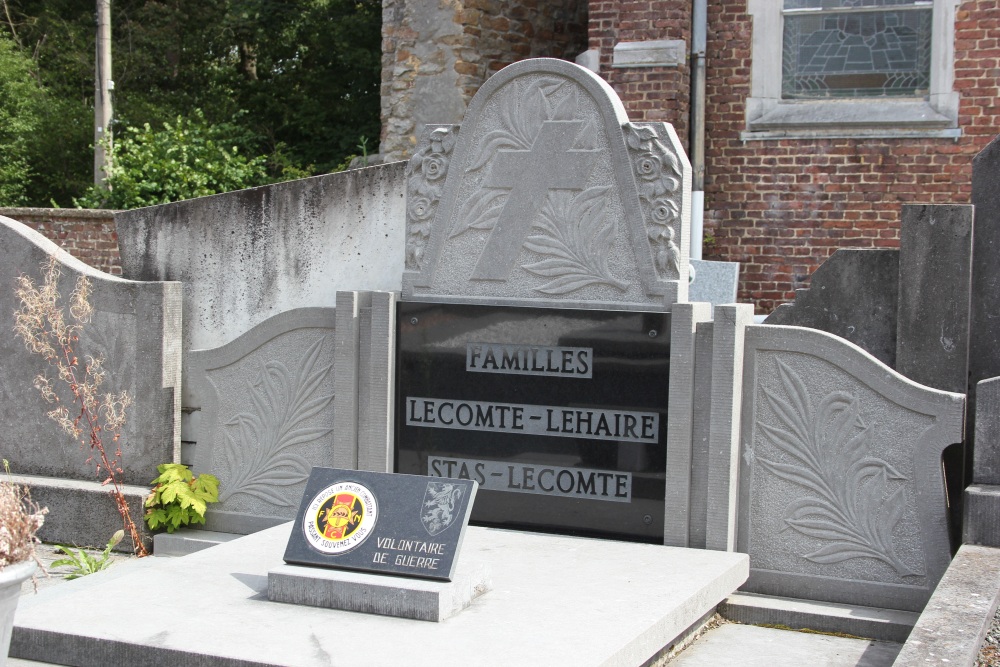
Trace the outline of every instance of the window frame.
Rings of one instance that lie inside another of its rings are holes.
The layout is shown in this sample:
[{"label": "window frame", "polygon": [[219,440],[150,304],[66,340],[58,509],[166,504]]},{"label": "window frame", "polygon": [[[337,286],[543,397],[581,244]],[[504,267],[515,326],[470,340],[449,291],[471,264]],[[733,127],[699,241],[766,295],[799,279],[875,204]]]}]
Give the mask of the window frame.
[{"label": "window frame", "polygon": [[779,0],[748,0],[748,13],[752,19],[751,94],[746,100],[746,129],[741,136],[744,140],[753,139],[830,137],[936,137],[959,138],[962,132],[958,125],[959,94],[954,89],[954,41],[956,8],[962,0],[933,0],[932,37],[929,92],[926,98],[892,97],[832,98],[828,100],[782,99],[783,2]]}]

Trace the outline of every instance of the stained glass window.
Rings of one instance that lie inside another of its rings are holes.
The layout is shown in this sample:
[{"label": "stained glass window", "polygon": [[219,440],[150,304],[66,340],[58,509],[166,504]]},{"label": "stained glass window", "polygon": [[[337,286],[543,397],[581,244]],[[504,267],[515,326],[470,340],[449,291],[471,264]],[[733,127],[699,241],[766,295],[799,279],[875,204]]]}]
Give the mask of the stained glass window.
[{"label": "stained glass window", "polygon": [[786,99],[808,99],[879,96],[925,96],[929,90],[933,2],[928,0],[784,0],[784,26],[782,72],[782,97]]}]

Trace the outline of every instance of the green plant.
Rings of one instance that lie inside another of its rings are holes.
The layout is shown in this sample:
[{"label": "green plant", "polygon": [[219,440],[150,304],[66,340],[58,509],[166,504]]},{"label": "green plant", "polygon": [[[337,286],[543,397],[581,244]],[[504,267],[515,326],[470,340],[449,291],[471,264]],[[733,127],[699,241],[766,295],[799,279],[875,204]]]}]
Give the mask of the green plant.
[{"label": "green plant", "polygon": [[368,167],[368,150],[367,146],[368,138],[365,136],[361,136],[359,139],[359,143],[356,147],[361,150],[362,154],[362,167]]},{"label": "green plant", "polygon": [[205,473],[195,477],[186,465],[180,464],[163,464],[158,466],[159,476],[152,481],[154,488],[144,503],[147,508],[145,520],[149,527],[154,530],[164,526],[169,534],[183,525],[193,524],[204,524],[207,503],[218,502],[218,480],[215,476]]},{"label": "green plant", "polygon": [[120,529],[111,537],[100,557],[93,555],[81,548],[76,549],[63,545],[57,545],[55,549],[69,557],[56,560],[51,563],[51,567],[70,566],[72,570],[62,575],[68,580],[75,579],[104,570],[111,565],[111,551],[124,537],[124,530]]}]

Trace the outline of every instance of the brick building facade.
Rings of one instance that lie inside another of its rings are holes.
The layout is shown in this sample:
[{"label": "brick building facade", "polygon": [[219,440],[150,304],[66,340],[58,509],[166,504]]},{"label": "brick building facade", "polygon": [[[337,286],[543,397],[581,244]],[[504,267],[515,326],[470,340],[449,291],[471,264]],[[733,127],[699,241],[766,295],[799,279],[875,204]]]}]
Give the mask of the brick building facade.
[{"label": "brick building facade", "polygon": [[[794,289],[808,286],[809,276],[835,249],[897,247],[902,203],[970,203],[972,158],[1000,131],[1000,9],[994,0],[935,0],[926,20],[932,41],[929,85],[909,97],[840,99],[830,102],[780,99],[783,12],[780,0],[707,0],[705,125],[704,258],[741,262],[740,300],[753,301],[761,314],[794,297]],[[577,27],[586,25],[586,54],[577,60],[608,80],[621,97],[632,121],[670,121],[688,146],[692,99],[690,56],[656,65],[655,51],[667,42],[681,43],[686,57],[692,40],[692,0],[594,0],[574,8],[569,0],[531,0],[515,4],[488,0],[465,0],[450,12],[463,37],[462,60],[452,68],[463,77],[449,105],[438,104],[433,91],[451,86],[438,79],[438,87],[413,85],[413,78],[421,76],[421,64],[406,58],[395,35],[408,28],[401,19],[410,0],[392,0],[386,15],[383,81],[383,150],[396,159],[404,158],[422,123],[459,123],[476,87],[503,62],[542,55],[576,59]],[[559,37],[546,46],[539,38],[524,46],[525,25],[495,19],[529,11]],[[476,25],[511,34],[491,37],[491,44],[517,44],[501,55],[477,51],[475,27],[465,22],[469,8],[477,10]],[[618,57],[620,47],[647,44],[654,55],[638,63]],[[412,100],[419,94],[424,96],[417,114]],[[414,125],[404,128],[397,120],[408,116]],[[400,75],[397,63],[408,62]]]}]

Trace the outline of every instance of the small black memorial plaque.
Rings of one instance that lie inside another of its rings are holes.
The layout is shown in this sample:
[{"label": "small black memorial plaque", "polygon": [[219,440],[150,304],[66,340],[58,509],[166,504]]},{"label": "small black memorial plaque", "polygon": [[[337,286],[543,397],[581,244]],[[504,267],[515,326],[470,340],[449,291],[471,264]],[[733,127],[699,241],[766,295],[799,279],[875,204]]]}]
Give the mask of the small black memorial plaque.
[{"label": "small black memorial plaque", "polygon": [[450,581],[478,486],[474,481],[444,479],[422,476],[335,469],[317,467],[312,470],[284,556],[285,563],[410,576]]},{"label": "small black memorial plaque", "polygon": [[398,305],[396,468],[399,472],[478,481],[480,489],[471,520],[490,525],[657,542],[663,539],[665,485],[670,315],[666,313],[506,307],[404,301]]}]

